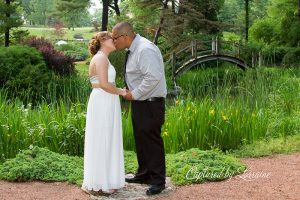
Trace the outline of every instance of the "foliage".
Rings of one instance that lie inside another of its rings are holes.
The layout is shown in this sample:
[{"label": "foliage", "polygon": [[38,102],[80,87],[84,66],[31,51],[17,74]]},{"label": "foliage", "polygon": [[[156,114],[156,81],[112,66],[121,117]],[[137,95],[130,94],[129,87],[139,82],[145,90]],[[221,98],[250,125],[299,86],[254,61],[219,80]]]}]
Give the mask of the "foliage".
[{"label": "foliage", "polygon": [[39,52],[34,49],[27,46],[13,46],[6,48],[0,47],[1,48],[0,53],[0,61],[1,59],[0,68],[0,82],[2,86],[8,81],[13,79],[15,76],[19,74],[23,67],[27,66],[28,65],[36,65],[43,64],[44,62]]},{"label": "foliage", "polygon": [[299,133],[296,135],[286,137],[272,138],[266,138],[262,140],[258,141],[257,141],[252,144],[245,145],[240,148],[239,149],[230,151],[230,154],[239,157],[258,157],[267,156],[275,154],[288,154],[300,151],[300,137]]},{"label": "foliage", "polygon": [[276,31],[275,33],[275,28],[273,25],[274,23],[275,22],[270,19],[263,19],[255,21],[251,28],[250,33],[254,40],[255,39],[257,41],[262,42],[266,44],[270,44],[275,41],[273,41],[275,37]]},{"label": "foliage", "polygon": [[42,58],[40,54],[36,49],[25,46],[11,46],[4,49],[0,47],[0,61],[1,59],[0,68],[0,83],[1,87],[5,87],[9,92],[9,97],[13,98],[17,96],[22,99],[29,97],[32,101],[36,100],[41,93],[41,91],[46,91],[46,87],[50,80],[51,74]]},{"label": "foliage", "polygon": [[[166,110],[166,121],[162,129],[166,152],[174,153],[196,147],[202,149],[218,148],[224,150],[237,148],[241,145],[251,143],[264,137],[284,137],[297,134],[300,130],[299,96],[295,95],[299,93],[299,81],[300,73],[299,69],[262,68],[245,72],[237,68],[225,68],[200,70],[185,74],[178,78],[178,83],[184,91],[183,95],[178,99],[168,99]],[[91,88],[87,77],[82,77],[78,75],[63,79],[52,80],[48,85],[47,93],[37,105],[24,104],[17,99],[12,103],[7,96],[7,92],[0,92],[0,112],[5,114],[0,116],[1,125],[0,130],[0,138],[4,145],[0,145],[0,154],[8,158],[15,156],[19,149],[23,149],[31,144],[46,147],[53,151],[73,155],[82,155],[86,107]],[[134,139],[132,129],[130,107],[123,102],[122,120],[124,144],[125,150],[135,150]],[[122,86],[122,81],[116,85]]]},{"label": "foliage", "polygon": [[125,58],[125,51],[117,51],[110,54],[109,59],[112,64],[115,68],[117,72],[117,77],[123,78],[123,70]]},{"label": "foliage", "polygon": [[21,99],[26,99],[30,98],[31,102],[35,102],[40,98],[40,94],[45,95],[47,87],[47,84],[50,82],[51,74],[49,70],[43,62],[42,64],[36,65],[26,65],[14,78],[14,79],[8,81],[5,85],[6,88],[11,91],[10,93],[11,97],[17,97]]},{"label": "foliage", "polygon": [[82,158],[76,157],[71,157],[52,152],[46,149],[31,146],[29,150],[25,150],[21,153],[16,156],[16,158],[6,161],[0,169],[0,179],[4,179],[10,181],[20,181],[33,180],[56,181],[68,181],[68,182],[80,184],[83,170],[83,162]]},{"label": "foliage", "polygon": [[54,11],[55,7],[55,1],[51,0],[28,0],[26,1],[22,1],[22,7],[23,7],[26,14],[25,16],[27,17],[26,20],[29,21],[30,21],[30,25],[45,25],[43,26],[51,25],[54,21],[53,22],[52,12]]},{"label": "foliage", "polygon": [[250,103],[244,104],[240,98],[236,98],[234,102],[225,101],[219,100],[215,102],[205,97],[203,100],[199,102],[188,99],[182,100],[177,100],[174,107],[169,108],[167,114],[166,119],[167,119],[163,129],[163,136],[165,143],[166,152],[178,152],[193,147],[198,147],[202,149],[210,149],[216,147],[224,150],[237,148],[245,142],[250,143],[264,137],[267,131],[268,120],[268,116],[265,110],[254,109],[249,106]]},{"label": "foliage", "polygon": [[284,55],[283,60],[283,64],[286,66],[300,66],[300,47],[299,47],[297,48],[296,48],[290,51]]},{"label": "foliage", "polygon": [[70,57],[65,55],[61,52],[57,52],[53,47],[50,48],[46,46],[41,46],[43,47],[39,47],[39,50],[42,54],[48,67],[58,74],[67,76],[73,73],[74,73],[75,67],[74,69],[73,59]]},{"label": "foliage", "polygon": [[233,32],[223,32],[223,38],[225,41],[234,42],[239,42],[241,39],[239,35],[238,35]]},{"label": "foliage", "polygon": [[[22,23],[21,17],[19,15],[17,8],[18,8],[18,4],[16,1],[12,0],[11,0],[9,6],[5,1],[1,1],[0,4],[0,21],[2,22],[0,25],[0,33],[4,33],[6,31],[4,30],[10,29],[14,27],[19,27]],[[9,16],[11,17],[7,17],[7,14],[11,15]]]},{"label": "foliage", "polygon": [[8,1],[1,1],[0,4],[0,35],[4,33],[7,37],[8,35],[8,39],[6,39],[5,44],[7,46],[9,46],[9,36],[9,32],[12,28],[21,26],[23,22],[22,21],[21,17],[18,12],[18,5],[17,1],[12,0]]},{"label": "foliage", "polygon": [[194,183],[202,183],[208,181],[218,181],[230,178],[235,175],[243,172],[246,168],[246,166],[238,161],[238,160],[231,156],[225,155],[221,152],[217,150],[206,151],[202,151],[196,148],[183,151],[176,154],[171,154],[167,155],[167,175],[171,177],[172,181],[177,185],[182,185]]},{"label": "foliage", "polygon": [[54,26],[54,35],[55,35],[57,39],[62,38],[63,38],[64,34],[65,36],[65,31],[63,29],[64,25],[63,27],[63,23],[59,22],[55,22],[57,23],[54,23],[53,28]]},{"label": "foliage", "polygon": [[283,59],[286,54],[292,50],[293,49],[289,47],[279,46],[269,45],[265,45],[261,50],[262,56],[263,54],[264,64],[268,65],[273,64],[281,65],[283,63]]},{"label": "foliage", "polygon": [[54,47],[59,51],[64,52],[64,54],[70,57],[75,61],[83,61],[87,59],[89,55],[87,47],[88,46],[84,43],[69,43],[71,44],[67,44]]},{"label": "foliage", "polygon": [[29,32],[27,30],[17,29],[12,29],[11,43],[14,44],[21,44],[23,40],[24,41],[29,35]]},{"label": "foliage", "polygon": [[52,70],[56,73],[63,76],[67,76],[73,74],[75,71],[75,69],[72,58],[63,54],[63,53],[58,51],[54,49],[53,45],[48,41],[43,38],[38,38],[32,37],[25,41],[24,43],[32,47],[34,47],[39,51],[40,51],[43,56],[48,68]]},{"label": "foliage", "polygon": [[77,22],[80,22],[82,18],[88,14],[86,9],[89,4],[89,1],[87,0],[62,0],[60,2],[59,0],[55,6],[55,10],[56,10],[54,14],[56,16],[64,22],[68,28],[73,28],[73,30],[76,25],[78,26],[81,25]]},{"label": "foliage", "polygon": [[[162,44],[167,46],[164,48],[168,51],[181,47],[185,44],[190,42],[194,35],[198,35],[198,37],[204,34],[215,34],[221,29],[221,25],[217,20],[217,13],[223,3],[223,0],[214,1],[210,0],[194,1],[165,1],[171,3],[163,5],[163,1],[148,1],[129,0],[121,3],[130,5],[124,9],[122,15],[117,20],[127,20],[132,23],[136,31],[145,36],[151,40],[154,36],[158,27],[161,27],[161,37],[165,39],[165,43]],[[127,14],[130,14],[132,17],[128,19]]]},{"label": "foliage", "polygon": [[52,26],[59,21],[63,22],[68,28],[76,26],[91,26],[91,16],[88,12],[87,7],[88,9],[88,1],[79,1],[74,0],[70,1],[36,0],[22,0],[21,3],[22,11],[22,15],[27,26]]},{"label": "foliage", "polygon": [[[10,181],[23,181],[32,180],[55,181],[66,181],[80,185],[82,184],[83,174],[83,158],[57,154],[46,149],[31,145],[29,150],[25,150],[18,154],[15,158],[8,160],[1,165],[0,166],[0,179],[4,179]],[[171,154],[166,156],[167,170],[167,174],[176,184],[181,185],[192,183],[198,183],[206,181],[213,181],[225,179],[244,171],[246,167],[231,156],[225,155],[218,151],[201,151],[198,149],[190,149],[190,150],[176,154]],[[125,169],[126,173],[134,173],[137,168],[136,154],[132,152],[124,151],[125,165]],[[204,175],[202,176],[198,176],[201,171]],[[209,176],[212,172],[215,176]]]},{"label": "foliage", "polygon": [[300,28],[300,22],[298,16],[296,15],[297,11],[298,5],[297,1],[283,0],[272,0],[270,4],[268,5],[267,10],[267,15],[262,19],[260,19],[255,22],[253,27],[251,27],[250,31],[252,34],[252,40],[258,42],[262,42],[265,44],[282,45],[286,46],[295,47],[299,46],[300,38],[299,34]]},{"label": "foliage", "polygon": [[[7,113],[4,115],[0,115],[2,124],[0,128],[1,138],[0,155],[3,155],[8,158],[14,157],[20,149],[25,149],[30,145],[34,145],[48,148],[53,151],[70,155],[83,155],[83,145],[85,122],[85,106],[79,103],[72,105],[65,104],[61,101],[54,104],[49,105],[44,102],[34,108],[32,104],[24,106],[17,100],[15,100],[18,104],[6,106],[2,111]],[[16,116],[11,115],[16,113]]]},{"label": "foliage", "polygon": [[[245,0],[225,0],[224,5],[225,6],[222,6],[218,15],[219,20],[226,24],[224,28],[224,30],[228,31],[233,32],[240,35],[240,36],[244,36],[245,18]],[[249,3],[249,23],[250,27],[257,19],[260,19],[264,17],[266,13],[266,8],[268,4],[271,0],[250,0]]]}]

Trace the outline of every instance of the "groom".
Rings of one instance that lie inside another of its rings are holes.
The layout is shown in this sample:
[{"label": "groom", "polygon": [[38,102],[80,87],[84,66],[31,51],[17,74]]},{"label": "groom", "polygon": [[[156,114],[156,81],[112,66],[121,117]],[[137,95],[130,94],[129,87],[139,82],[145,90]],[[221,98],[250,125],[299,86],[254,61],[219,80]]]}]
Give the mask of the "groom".
[{"label": "groom", "polygon": [[148,183],[151,185],[145,194],[152,195],[160,193],[165,187],[165,159],[164,146],[161,134],[161,128],[164,123],[165,107],[165,98],[167,93],[165,76],[163,59],[159,48],[154,44],[145,38],[134,32],[132,25],[126,22],[121,22],[114,26],[112,33],[113,40],[117,49],[127,49],[124,70],[124,80],[128,92],[124,99],[131,101],[132,121],[138,161],[138,168],[137,172],[133,178],[125,178],[128,183]]}]

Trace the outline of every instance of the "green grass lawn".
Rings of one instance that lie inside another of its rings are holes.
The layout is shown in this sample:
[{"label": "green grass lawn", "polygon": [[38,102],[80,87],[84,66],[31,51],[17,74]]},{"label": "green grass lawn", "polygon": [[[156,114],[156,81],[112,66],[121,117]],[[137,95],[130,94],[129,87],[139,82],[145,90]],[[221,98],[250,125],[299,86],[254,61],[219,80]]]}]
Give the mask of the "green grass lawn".
[{"label": "green grass lawn", "polygon": [[[92,31],[93,27],[82,27],[78,28],[73,29],[75,30],[64,28],[65,34],[62,39],[69,40],[74,40],[73,34],[81,34],[84,38],[85,39],[90,39],[95,33],[96,32]],[[54,34],[54,28],[42,28],[26,27],[22,27],[22,29],[27,30],[29,31],[30,35],[36,36],[39,37],[43,37],[49,39],[57,39],[57,38]]]}]

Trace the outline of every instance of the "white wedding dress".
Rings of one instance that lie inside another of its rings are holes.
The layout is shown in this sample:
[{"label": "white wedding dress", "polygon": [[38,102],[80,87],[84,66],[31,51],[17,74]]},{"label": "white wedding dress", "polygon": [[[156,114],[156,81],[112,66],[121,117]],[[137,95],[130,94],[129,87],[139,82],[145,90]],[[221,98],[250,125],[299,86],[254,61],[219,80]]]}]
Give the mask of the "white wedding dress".
[{"label": "white wedding dress", "polygon": [[[107,92],[99,88],[94,88],[91,93],[90,96],[87,109],[85,134],[84,155],[84,178],[82,188],[86,190],[100,191],[108,192],[112,189],[119,189],[124,187],[125,181],[124,159],[123,152],[122,126],[121,115],[121,110],[119,96]],[[108,82],[115,83],[116,72],[113,66],[109,62],[108,73]],[[98,81],[98,76],[94,76],[89,78],[93,84]]]}]

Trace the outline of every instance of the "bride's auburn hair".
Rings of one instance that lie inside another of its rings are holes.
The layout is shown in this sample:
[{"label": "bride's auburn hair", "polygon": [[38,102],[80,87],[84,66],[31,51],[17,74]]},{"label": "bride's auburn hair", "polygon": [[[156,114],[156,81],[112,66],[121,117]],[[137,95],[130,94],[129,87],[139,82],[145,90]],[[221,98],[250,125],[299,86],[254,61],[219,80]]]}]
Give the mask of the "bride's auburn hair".
[{"label": "bride's auburn hair", "polygon": [[93,55],[94,55],[100,50],[101,46],[101,42],[109,38],[110,37],[111,37],[110,33],[107,31],[97,32],[90,40],[89,43],[89,52]]}]

